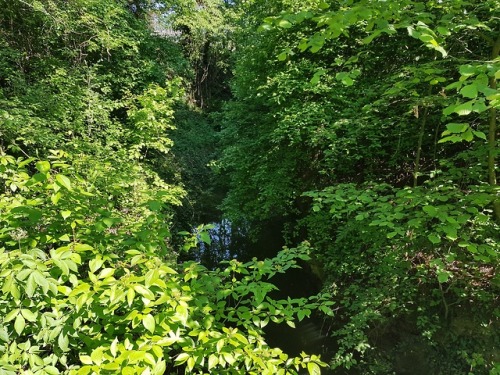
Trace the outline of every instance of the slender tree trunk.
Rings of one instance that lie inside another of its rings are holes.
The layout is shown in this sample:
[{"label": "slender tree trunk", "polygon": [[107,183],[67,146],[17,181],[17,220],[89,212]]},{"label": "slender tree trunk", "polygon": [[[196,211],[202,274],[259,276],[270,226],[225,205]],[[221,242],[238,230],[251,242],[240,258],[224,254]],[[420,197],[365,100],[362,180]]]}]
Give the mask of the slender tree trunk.
[{"label": "slender tree trunk", "polygon": [[423,140],[428,114],[428,107],[425,107],[421,122],[419,133],[416,156],[415,160],[415,164],[413,176],[413,187],[419,186],[418,185],[418,178],[420,171],[420,161],[421,157]]},{"label": "slender tree trunk", "polygon": [[[497,113],[496,108],[491,107],[489,111],[489,120],[488,143],[488,178],[490,186],[497,186],[496,169],[496,159],[497,119]],[[500,34],[493,45],[492,52],[492,60],[495,60],[499,56],[500,50]],[[493,202],[496,219],[499,224],[500,222],[500,198],[497,197]],[[495,76],[491,76],[489,84],[491,88],[496,90],[497,85]]]}]

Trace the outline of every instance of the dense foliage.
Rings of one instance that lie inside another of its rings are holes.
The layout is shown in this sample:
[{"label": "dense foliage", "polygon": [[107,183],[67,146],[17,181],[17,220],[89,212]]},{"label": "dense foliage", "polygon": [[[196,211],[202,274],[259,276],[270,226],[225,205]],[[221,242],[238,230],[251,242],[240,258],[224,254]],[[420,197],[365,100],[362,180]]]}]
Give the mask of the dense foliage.
[{"label": "dense foliage", "polygon": [[323,279],[325,287],[332,288],[339,309],[330,329],[339,346],[330,365],[363,373],[497,373],[499,358],[493,347],[498,346],[498,286],[499,192],[496,180],[498,86],[500,38],[498,32],[498,4],[494,1],[453,1],[431,2],[405,1],[256,1],[242,3],[246,13],[239,36],[233,84],[234,99],[226,105],[223,131],[224,153],[221,162],[230,178],[230,190],[224,202],[225,211],[235,220],[252,223],[258,227],[275,220],[285,220],[285,234],[292,243],[307,238],[315,250],[313,267]]},{"label": "dense foliage", "polygon": [[[0,374],[149,374],[178,373],[255,374],[318,373],[325,364],[317,354],[290,355],[268,345],[264,328],[269,322],[293,324],[315,314],[325,319],[324,327],[333,340],[329,366],[340,373],[497,374],[500,370],[498,323],[500,203],[497,175],[500,60],[499,9],[496,0],[391,1],[257,0],[234,1],[150,0],[0,0],[0,353]],[[223,212],[226,231],[249,230],[249,237],[263,238],[264,229],[282,227],[274,235],[288,240],[288,248],[261,261],[237,250],[238,258],[216,264],[225,253],[207,254],[212,220]],[[305,263],[323,283],[322,293],[305,298],[276,298],[272,277]],[[188,259],[192,254],[204,261],[205,265]]]},{"label": "dense foliage", "polygon": [[[198,200],[196,174],[206,157],[198,162],[186,139],[194,140],[193,122],[208,124],[190,102],[190,80],[198,68],[175,38],[166,38],[152,32],[150,16],[155,4],[109,0],[68,2],[48,0],[1,2],[0,28],[2,63],[0,71],[0,288],[0,374],[95,374],[99,373],[148,374],[178,373],[263,374],[296,373],[302,369],[315,374],[323,364],[318,356],[304,353],[296,358],[266,344],[263,328],[271,321],[293,323],[295,319],[302,320],[318,307],[328,314],[331,302],[326,294],[293,300],[274,300],[268,294],[275,289],[269,278],[297,266],[297,259],[308,259],[306,246],[285,250],[273,259],[243,263],[235,259],[212,271],[194,262],[178,263],[179,252],[188,250],[201,240],[210,241],[203,231],[191,235],[187,231],[182,245],[171,224],[180,221],[178,207],[187,199],[182,179],[187,179],[187,191]],[[175,137],[179,140],[175,156],[171,152],[176,125],[184,127]],[[209,149],[212,141],[199,142],[201,149]]]}]

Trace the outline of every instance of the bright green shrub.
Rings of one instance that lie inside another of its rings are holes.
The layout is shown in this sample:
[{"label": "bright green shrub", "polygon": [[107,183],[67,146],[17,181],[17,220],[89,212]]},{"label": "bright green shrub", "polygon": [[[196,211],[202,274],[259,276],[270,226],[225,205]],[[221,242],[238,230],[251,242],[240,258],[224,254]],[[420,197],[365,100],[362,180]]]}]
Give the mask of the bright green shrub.
[{"label": "bright green shrub", "polygon": [[[292,323],[296,316],[301,320],[318,307],[329,314],[327,295],[293,300],[274,301],[267,294],[275,288],[267,279],[297,265],[295,258],[307,259],[307,246],[284,250],[274,259],[243,264],[236,260],[228,262],[225,269],[210,271],[195,262],[176,264],[164,213],[168,202],[175,198],[175,192],[161,191],[147,200],[136,200],[141,209],[130,212],[109,200],[87,179],[77,175],[68,155],[54,151],[52,160],[16,159],[4,153],[0,154],[0,179],[4,187],[0,199],[0,341],[0,374],[161,374],[165,373],[272,374],[296,373],[301,368],[307,368],[310,374],[317,374],[323,364],[317,356],[303,354],[298,358],[291,358],[277,348],[270,348],[265,341],[262,328],[270,321]],[[96,168],[97,181],[107,170]],[[130,193],[125,185],[123,193]]]}]

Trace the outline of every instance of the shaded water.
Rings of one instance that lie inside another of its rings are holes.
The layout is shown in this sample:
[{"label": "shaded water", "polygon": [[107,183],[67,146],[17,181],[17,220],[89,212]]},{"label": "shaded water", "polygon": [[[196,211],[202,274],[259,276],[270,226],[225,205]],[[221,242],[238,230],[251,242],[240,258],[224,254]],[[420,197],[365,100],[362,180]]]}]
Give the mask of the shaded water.
[{"label": "shaded water", "polygon": [[[255,257],[261,259],[274,257],[282,248],[284,244],[280,234],[282,229],[278,223],[268,225],[260,234],[259,238],[255,241],[249,241],[247,231],[241,228],[233,228],[228,220],[223,220],[213,224],[213,228],[208,231],[211,240],[210,244],[200,242],[195,258],[208,268],[215,269],[221,261],[236,258],[244,262]],[[298,356],[302,351],[311,354],[320,354],[323,361],[327,362],[331,359],[333,351],[333,340],[329,338],[328,326],[319,315],[296,322],[296,328],[292,328],[285,324],[277,324],[270,322],[265,328],[266,340],[270,346],[280,348],[286,353],[292,356]],[[279,299],[308,297],[318,293],[321,287],[321,282],[312,272],[307,264],[301,264],[302,268],[290,269],[285,273],[274,276],[271,282],[277,286],[279,290],[271,293],[271,297]],[[323,369],[322,374],[331,374],[332,372]]]}]

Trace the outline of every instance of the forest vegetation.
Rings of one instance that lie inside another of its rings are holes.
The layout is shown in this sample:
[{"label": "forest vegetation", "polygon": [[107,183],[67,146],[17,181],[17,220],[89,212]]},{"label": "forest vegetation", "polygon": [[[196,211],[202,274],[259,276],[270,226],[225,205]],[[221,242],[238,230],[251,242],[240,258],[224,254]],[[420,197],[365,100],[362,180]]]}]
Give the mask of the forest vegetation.
[{"label": "forest vegetation", "polygon": [[[500,7],[497,0],[68,0],[0,0],[0,375],[59,374],[321,374],[500,374],[499,274],[500,198],[497,176],[500,94]],[[268,343],[266,325],[275,323],[293,326],[310,318],[321,319],[330,343],[329,352],[291,354]],[[269,232],[285,247],[256,256],[245,246],[221,257],[209,255],[214,224],[222,219],[231,224],[231,231],[249,243],[262,243]],[[298,299],[276,295],[275,277],[302,266],[320,285],[318,292]]]}]

